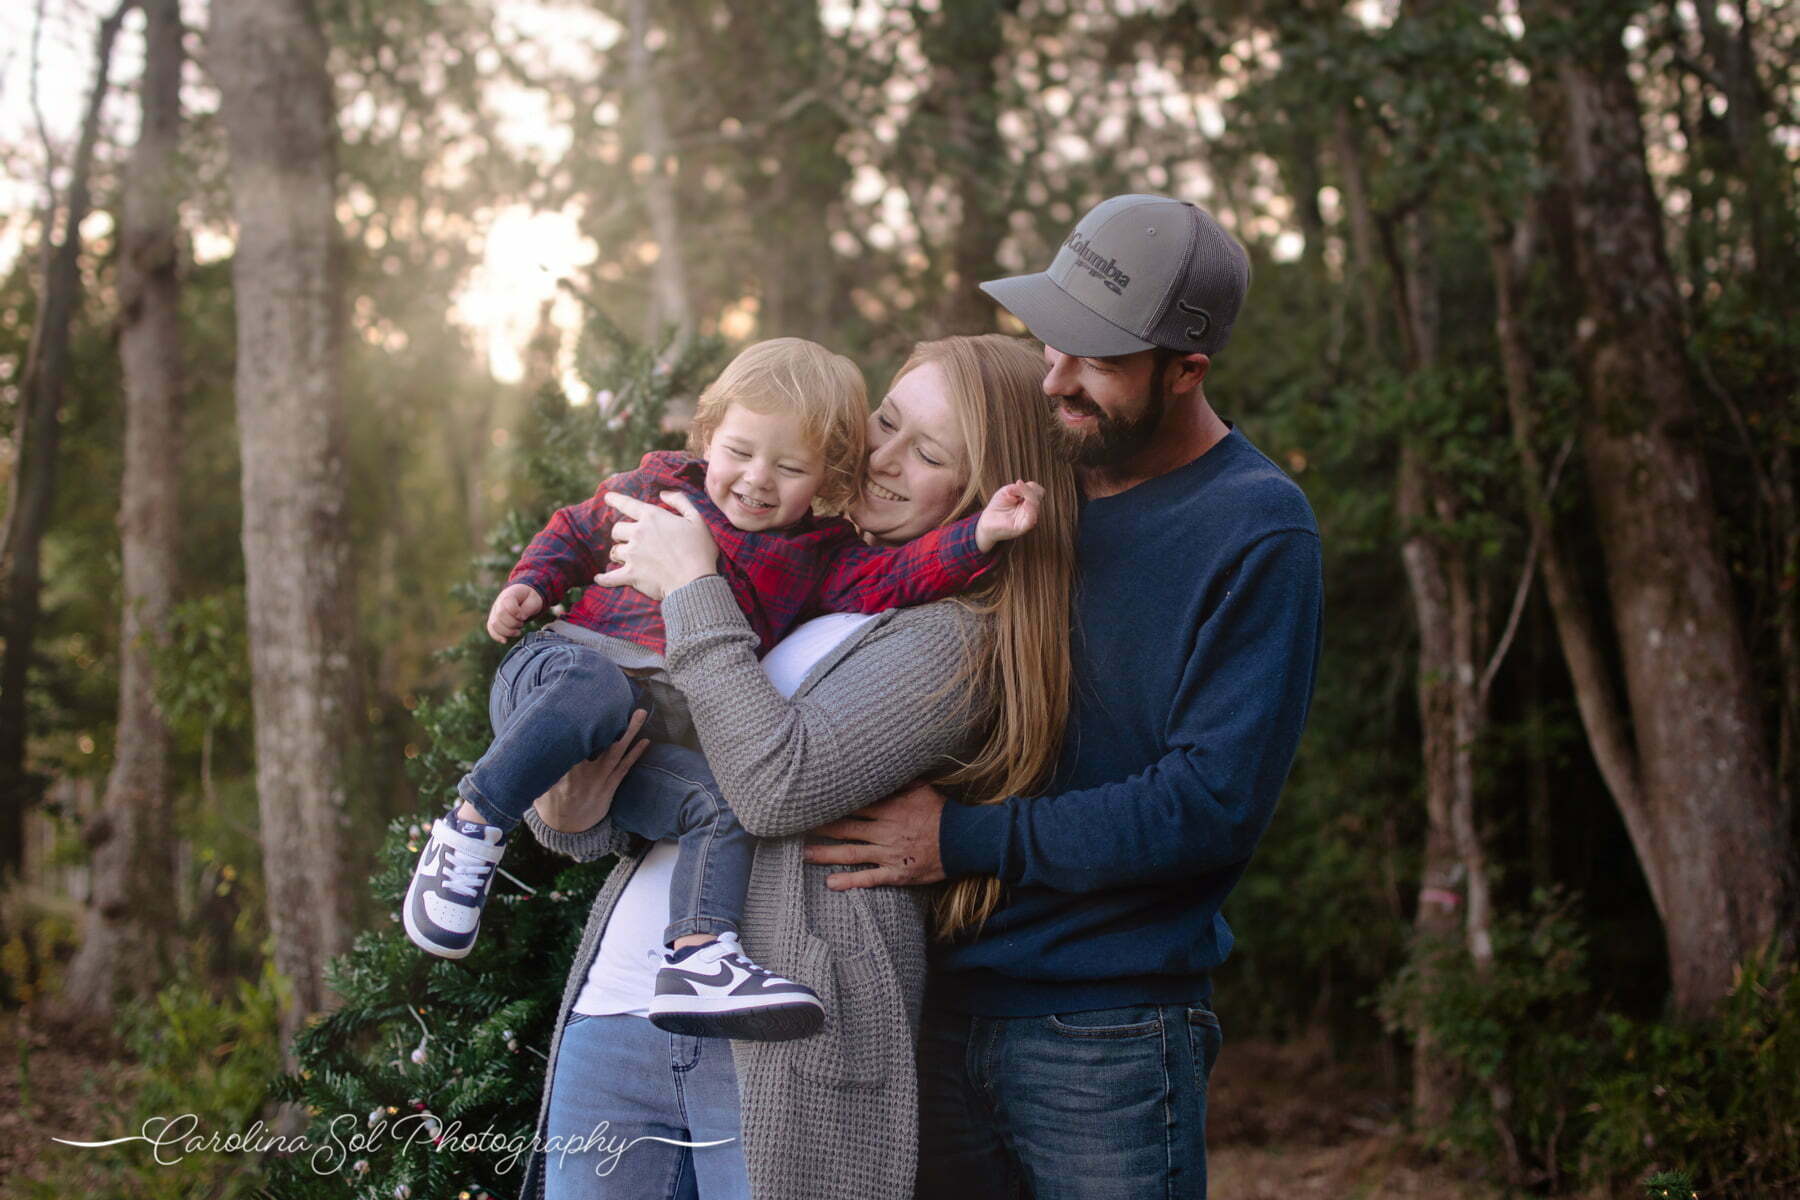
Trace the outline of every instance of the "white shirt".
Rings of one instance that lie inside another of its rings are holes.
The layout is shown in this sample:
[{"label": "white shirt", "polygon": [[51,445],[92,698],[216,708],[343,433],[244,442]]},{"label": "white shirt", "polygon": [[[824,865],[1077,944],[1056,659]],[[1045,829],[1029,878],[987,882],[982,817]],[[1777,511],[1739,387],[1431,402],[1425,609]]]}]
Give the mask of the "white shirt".
[{"label": "white shirt", "polygon": [[[647,1017],[656,973],[663,963],[664,947],[662,934],[669,922],[669,892],[679,844],[675,839],[657,841],[639,864],[617,900],[573,1012],[588,1015],[626,1014]],[[763,658],[762,665],[775,689],[790,698],[811,669],[847,637],[873,617],[865,614],[839,613],[819,616],[795,628]]]}]

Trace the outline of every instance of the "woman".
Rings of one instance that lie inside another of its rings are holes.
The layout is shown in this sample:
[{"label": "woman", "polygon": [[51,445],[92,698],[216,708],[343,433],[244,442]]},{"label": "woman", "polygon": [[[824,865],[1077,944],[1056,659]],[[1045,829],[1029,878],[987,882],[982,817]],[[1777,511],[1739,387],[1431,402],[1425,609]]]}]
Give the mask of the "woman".
[{"label": "woman", "polygon": [[[1024,342],[991,334],[920,344],[870,419],[867,477],[850,514],[871,538],[896,545],[979,507],[994,490],[1015,478],[1042,481],[1046,490],[1038,529],[1009,549],[967,596],[869,617],[841,613],[806,623],[758,663],[755,636],[714,567],[717,552],[702,524],[661,510],[634,507],[614,538],[630,584],[663,600],[669,673],[687,698],[702,748],[739,821],[759,839],[743,926],[746,950],[772,970],[812,985],[826,1005],[826,1027],[811,1037],[776,1043],[727,1042],[662,1034],[642,1018],[643,966],[661,938],[631,914],[666,905],[666,879],[655,872],[657,849],[595,822],[631,757],[622,741],[579,780],[544,797],[526,821],[546,847],[585,860],[616,852],[621,860],[598,896],[571,973],[552,1047],[538,1136],[557,1145],[531,1160],[523,1195],[530,1198],[671,1197],[753,1197],[757,1200],[910,1197],[916,1153],[916,1084],[913,1051],[923,989],[929,896],[912,888],[828,889],[829,868],[803,862],[804,832],[855,811],[923,775],[950,781],[969,801],[995,801],[1043,782],[1058,750],[1068,695],[1067,621],[1076,498],[1071,470],[1057,458],[1041,389],[1045,364]],[[934,927],[945,935],[983,920],[999,895],[995,880],[956,880],[940,895]],[[559,1151],[604,1121],[609,1142],[581,1154]]]}]

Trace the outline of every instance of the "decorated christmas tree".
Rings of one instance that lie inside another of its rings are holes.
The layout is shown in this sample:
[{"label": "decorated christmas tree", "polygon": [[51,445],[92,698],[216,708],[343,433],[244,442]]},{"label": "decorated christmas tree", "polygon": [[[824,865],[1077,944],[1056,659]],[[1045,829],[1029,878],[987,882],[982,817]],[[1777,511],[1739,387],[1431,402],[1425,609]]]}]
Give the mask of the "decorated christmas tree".
[{"label": "decorated christmas tree", "polygon": [[[517,1196],[539,1108],[547,1049],[569,965],[593,899],[613,861],[577,865],[543,851],[529,835],[515,835],[483,915],[481,937],[468,957],[451,961],[426,954],[406,939],[399,909],[430,823],[448,808],[457,782],[488,744],[487,687],[504,649],[489,639],[483,626],[487,607],[519,553],[555,508],[587,498],[607,474],[635,466],[645,451],[678,447],[682,435],[665,429],[665,414],[702,388],[719,357],[717,342],[703,341],[679,350],[638,344],[597,314],[584,337],[577,371],[593,393],[591,402],[574,403],[556,387],[540,391],[530,414],[523,465],[529,502],[506,515],[456,594],[471,610],[468,637],[443,653],[461,671],[462,685],[444,700],[419,704],[420,751],[410,764],[418,789],[417,814],[393,821],[371,874],[371,889],[390,909],[388,921],[359,935],[350,951],[334,962],[331,979],[344,1004],[302,1031],[295,1043],[298,1072],[273,1081],[271,1095],[307,1110],[306,1152],[274,1158],[265,1194],[285,1200],[505,1198]],[[574,591],[543,622],[579,599]]]}]

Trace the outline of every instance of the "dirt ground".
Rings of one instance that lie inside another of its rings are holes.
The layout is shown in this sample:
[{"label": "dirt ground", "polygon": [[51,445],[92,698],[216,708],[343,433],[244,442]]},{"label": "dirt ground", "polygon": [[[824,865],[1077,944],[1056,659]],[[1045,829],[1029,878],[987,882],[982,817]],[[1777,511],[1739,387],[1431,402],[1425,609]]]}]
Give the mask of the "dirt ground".
[{"label": "dirt ground", "polygon": [[[134,1070],[124,1062],[120,1048],[110,1039],[78,1026],[65,1026],[40,1013],[30,1019],[22,1011],[0,1012],[0,1165],[0,1180],[13,1185],[45,1178],[45,1166],[60,1153],[79,1153],[50,1141],[55,1137],[77,1140],[95,1140],[119,1135],[114,1130],[121,1097],[129,1094]],[[12,1188],[0,1185],[8,1195]]]},{"label": "dirt ground", "polygon": [[1358,1078],[1351,1067],[1332,1063],[1321,1047],[1227,1040],[1211,1078],[1208,1109],[1209,1196],[1214,1200],[1383,1200],[1392,1196],[1438,1200],[1498,1200],[1504,1192],[1433,1162],[1407,1142],[1398,1112],[1386,1090]]},{"label": "dirt ground", "polygon": [[[1209,1191],[1214,1200],[1343,1200],[1414,1197],[1435,1200],[1499,1200],[1503,1191],[1449,1171],[1413,1150],[1404,1137],[1396,1111],[1382,1089],[1355,1080],[1355,1071],[1329,1062],[1317,1048],[1228,1041],[1213,1075],[1209,1105]],[[0,1181],[43,1180],[45,1165],[64,1149],[48,1140],[53,1137],[84,1139],[112,1136],[119,1099],[131,1088],[131,1067],[122,1064],[118,1047],[92,1032],[57,1025],[41,1013],[29,1023],[17,1012],[0,1015],[0,1046],[10,1046],[0,1067]]]}]

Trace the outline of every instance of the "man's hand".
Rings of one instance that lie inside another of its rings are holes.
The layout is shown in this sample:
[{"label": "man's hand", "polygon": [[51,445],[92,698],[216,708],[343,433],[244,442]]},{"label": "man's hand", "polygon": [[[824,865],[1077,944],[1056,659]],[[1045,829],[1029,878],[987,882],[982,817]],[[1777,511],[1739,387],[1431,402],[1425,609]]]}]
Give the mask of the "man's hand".
[{"label": "man's hand", "polygon": [[491,606],[486,627],[489,634],[496,642],[504,642],[516,636],[522,631],[524,623],[544,608],[544,599],[534,588],[524,583],[514,583],[504,588],[498,595]]},{"label": "man's hand", "polygon": [[834,873],[827,877],[827,886],[833,890],[888,885],[922,885],[945,880],[938,844],[940,817],[947,798],[931,786],[917,782],[838,821],[830,822],[811,831],[813,835],[846,839],[857,844],[808,843],[803,849],[806,862],[822,864],[876,864],[866,870]]},{"label": "man's hand", "polygon": [[1034,527],[1038,519],[1044,488],[1036,482],[1016,481],[997,490],[986,506],[978,521],[976,531],[978,548],[984,553],[992,550],[999,542],[1020,537]]}]

